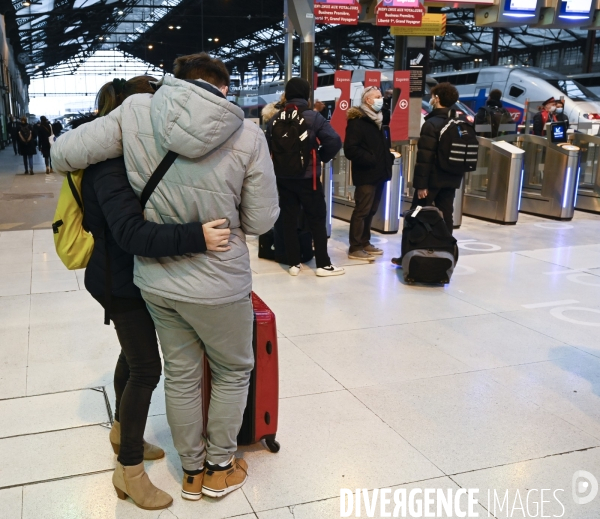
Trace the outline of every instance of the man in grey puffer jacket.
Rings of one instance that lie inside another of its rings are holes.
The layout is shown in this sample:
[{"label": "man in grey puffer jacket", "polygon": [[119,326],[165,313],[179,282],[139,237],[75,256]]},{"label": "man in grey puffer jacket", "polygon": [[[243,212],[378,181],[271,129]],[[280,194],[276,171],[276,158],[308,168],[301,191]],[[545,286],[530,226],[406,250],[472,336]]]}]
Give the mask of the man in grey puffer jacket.
[{"label": "man in grey puffer jacket", "polygon": [[[149,199],[145,213],[147,220],[162,223],[208,222],[227,217],[231,233],[228,251],[155,259],[135,258],[135,283],[141,290],[156,325],[164,357],[167,416],[184,471],[182,497],[197,501],[202,493],[212,496],[222,496],[242,486],[246,479],[247,465],[234,457],[237,435],[241,427],[254,360],[252,346],[253,311],[249,296],[252,288],[249,254],[245,239],[246,234],[260,235],[271,229],[279,213],[276,182],[266,140],[259,127],[244,119],[243,110],[226,100],[229,74],[223,63],[204,54],[179,57],[175,63],[175,78],[164,76],[155,95],[134,95],[108,115],[61,136],[52,147],[52,159],[57,171],[67,172],[124,154],[130,182],[139,196],[153,171],[170,149],[180,154]],[[199,390],[205,352],[212,370],[212,394],[207,429],[207,441],[203,439],[202,398]]]}]

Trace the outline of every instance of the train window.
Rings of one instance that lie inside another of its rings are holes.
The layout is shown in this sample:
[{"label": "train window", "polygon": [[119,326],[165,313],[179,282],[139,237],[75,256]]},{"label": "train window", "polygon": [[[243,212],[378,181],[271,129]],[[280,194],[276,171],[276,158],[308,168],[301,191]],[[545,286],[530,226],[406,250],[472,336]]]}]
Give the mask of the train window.
[{"label": "train window", "polygon": [[517,98],[524,94],[525,90],[522,88],[512,85],[509,91],[509,95],[510,97]]},{"label": "train window", "polygon": [[553,86],[558,89],[564,94],[571,99],[576,100],[595,99],[599,99],[597,95],[579,83],[575,81],[567,79],[547,79],[546,81]]}]

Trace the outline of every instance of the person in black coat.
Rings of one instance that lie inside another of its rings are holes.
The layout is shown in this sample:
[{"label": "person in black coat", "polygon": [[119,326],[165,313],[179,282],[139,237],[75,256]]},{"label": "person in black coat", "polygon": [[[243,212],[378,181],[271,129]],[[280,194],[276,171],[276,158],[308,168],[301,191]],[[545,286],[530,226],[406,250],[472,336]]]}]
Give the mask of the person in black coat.
[{"label": "person in black coat", "polygon": [[13,144],[14,154],[17,155],[18,153],[18,146],[19,136],[18,138],[19,125],[13,115],[10,115],[7,128]]},{"label": "person in black coat", "polygon": [[51,146],[50,139],[53,135],[51,126],[48,120],[45,116],[42,116],[40,128],[38,134],[39,148],[45,161],[46,169],[46,174],[53,173],[52,167],[50,153]]},{"label": "person in black coat", "polygon": [[371,233],[371,222],[378,209],[386,182],[391,179],[394,156],[390,150],[390,144],[382,129],[382,115],[383,99],[381,93],[376,87],[369,87],[364,90],[360,107],[354,107],[347,111],[348,121],[344,146],[345,157],[352,162],[352,181],[355,188],[354,196],[355,206],[351,219],[349,234],[350,244],[348,258],[371,261],[384,252],[370,243]]},{"label": "person in black coat", "polygon": [[[307,162],[305,172],[301,178],[277,178],[281,216],[283,223],[284,240],[288,261],[290,275],[297,276],[301,269],[301,254],[297,231],[299,218],[303,209],[313,236],[317,270],[316,274],[321,277],[341,275],[345,273],[344,269],[333,265],[327,251],[326,208],[321,180],[321,162],[327,162],[334,158],[342,146],[341,139],[327,120],[309,107],[310,85],[305,79],[294,77],[285,86],[285,106],[293,105],[300,111],[308,127],[308,137],[312,154],[316,159],[316,164],[311,157]],[[266,133],[267,140],[272,151],[272,131],[275,115],[268,122]]]},{"label": "person in black coat", "polygon": [[569,118],[568,117],[566,113],[564,113],[564,102],[560,100],[557,100],[556,103],[555,118],[556,122],[565,122],[566,124],[566,129],[568,129],[570,124]]},{"label": "person in black coat", "polygon": [[[154,506],[163,508],[173,502],[169,495],[154,487],[148,480],[146,486],[138,484],[145,477],[143,461],[161,458],[165,454],[161,448],[146,443],[143,438],[152,393],[159,381],[162,369],[155,327],[138,287],[134,283],[134,255],[150,257],[163,257],[205,252],[209,250],[219,252],[228,250],[229,229],[217,229],[227,221],[222,219],[202,225],[199,221],[183,224],[156,224],[145,220],[142,207],[128,180],[123,157],[91,166],[84,172],[81,189],[84,211],[84,227],[94,235],[94,248],[85,272],[85,288],[104,307],[106,315],[113,321],[121,347],[114,375],[114,384],[116,396],[115,419],[109,438],[127,480],[137,504],[143,506],[146,498]],[[105,115],[121,104],[124,98],[115,92],[112,82],[103,87],[102,105],[98,107],[101,114]],[[132,78],[131,93],[152,92],[148,77],[143,80]],[[76,126],[85,123],[83,118]]]},{"label": "person in black coat", "polygon": [[478,132],[479,135],[490,138],[496,137],[500,134],[499,129],[499,125],[509,124],[513,122],[510,112],[503,107],[501,99],[502,95],[502,91],[498,89],[493,89],[490,93],[485,106],[480,107],[475,117],[476,130],[478,125],[485,126],[490,126],[491,132]]},{"label": "person in black coat", "polygon": [[437,166],[437,151],[441,131],[447,123],[450,116],[454,115],[450,108],[458,101],[459,95],[457,89],[449,83],[440,83],[432,88],[430,104],[433,109],[425,118],[417,145],[417,156],[413,184],[415,191],[412,207],[434,205],[442,212],[449,231],[453,233],[453,208],[456,189],[460,187],[463,176],[446,173]]},{"label": "person in black coat", "polygon": [[[23,160],[25,171],[25,175],[29,174],[33,176],[33,156],[37,154],[37,139],[32,128],[27,122],[27,118],[23,116],[21,119],[21,124],[18,131],[19,147],[18,145],[19,154],[23,156]],[[29,170],[27,169],[29,164]]]},{"label": "person in black coat", "polygon": [[544,102],[537,113],[533,116],[533,123],[532,134],[540,136],[545,136],[546,132],[545,128],[547,123],[556,122],[556,102],[553,96]]}]

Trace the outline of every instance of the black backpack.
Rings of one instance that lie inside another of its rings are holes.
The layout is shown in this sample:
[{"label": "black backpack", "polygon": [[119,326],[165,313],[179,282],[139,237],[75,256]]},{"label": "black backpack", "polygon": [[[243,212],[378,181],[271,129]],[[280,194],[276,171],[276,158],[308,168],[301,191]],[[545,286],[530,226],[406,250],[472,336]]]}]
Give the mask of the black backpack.
[{"label": "black backpack", "polygon": [[302,178],[310,161],[311,153],[308,124],[302,114],[308,108],[300,109],[294,105],[287,105],[274,119],[271,131],[271,149],[275,173],[279,178]]},{"label": "black backpack", "polygon": [[440,133],[438,147],[437,160],[439,168],[443,171],[449,174],[462,176],[466,173],[476,170],[478,157],[479,143],[473,125],[460,119],[450,118]]},{"label": "black backpack", "polygon": [[505,109],[501,107],[489,106],[483,107],[486,112],[489,119],[489,123],[492,129],[491,134],[492,137],[495,137],[499,135],[499,126],[503,124],[509,124],[513,122],[513,120],[509,112]]}]

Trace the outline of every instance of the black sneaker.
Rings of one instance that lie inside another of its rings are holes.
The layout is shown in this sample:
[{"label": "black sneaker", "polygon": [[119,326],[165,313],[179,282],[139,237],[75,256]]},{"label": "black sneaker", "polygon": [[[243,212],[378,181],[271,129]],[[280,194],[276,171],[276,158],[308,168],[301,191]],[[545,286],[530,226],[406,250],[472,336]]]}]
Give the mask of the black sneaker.
[{"label": "black sneaker", "polygon": [[396,257],[398,258],[392,258],[391,260],[392,264],[393,264],[401,268],[402,268],[402,258],[400,257]]}]

